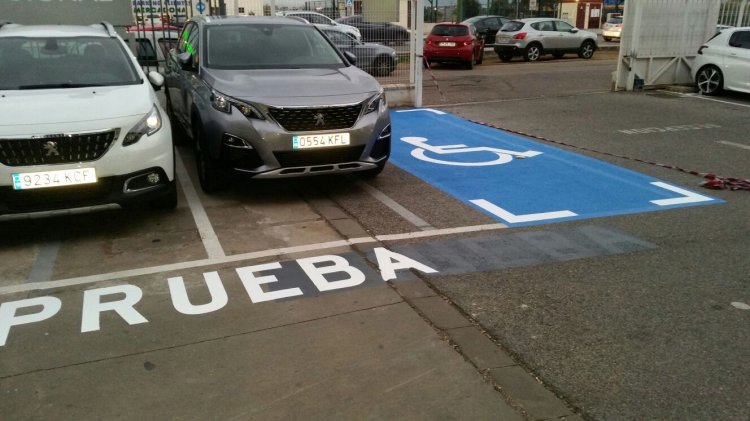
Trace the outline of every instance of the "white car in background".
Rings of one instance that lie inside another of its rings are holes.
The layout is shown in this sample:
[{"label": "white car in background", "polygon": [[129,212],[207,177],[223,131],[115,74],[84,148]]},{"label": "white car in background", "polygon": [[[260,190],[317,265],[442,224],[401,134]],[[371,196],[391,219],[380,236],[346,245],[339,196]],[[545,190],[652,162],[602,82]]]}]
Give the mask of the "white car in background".
[{"label": "white car in background", "polygon": [[603,24],[602,29],[602,38],[606,41],[610,41],[614,39],[619,41],[621,37],[621,33],[623,24],[623,18],[620,14],[620,16],[612,16]]},{"label": "white car in background", "polygon": [[693,79],[700,93],[706,95],[715,95],[720,93],[723,89],[741,92],[750,93],[750,27],[730,27],[720,31],[700,47],[694,60],[692,70]]},{"label": "white car in background", "polygon": [[358,41],[361,41],[362,37],[360,31],[356,27],[336,22],[327,16],[323,15],[323,14],[311,11],[285,11],[283,12],[278,12],[277,15],[291,17],[289,16],[294,16],[302,18],[311,23],[321,28],[332,27],[353,37]]},{"label": "white car in background", "polygon": [[56,210],[115,203],[124,206],[144,202],[160,208],[174,208],[177,203],[172,136],[169,121],[155,94],[164,83],[164,77],[155,71],[145,75],[135,57],[109,23],[86,26],[60,25],[24,25],[0,23],[0,138],[0,214]]}]

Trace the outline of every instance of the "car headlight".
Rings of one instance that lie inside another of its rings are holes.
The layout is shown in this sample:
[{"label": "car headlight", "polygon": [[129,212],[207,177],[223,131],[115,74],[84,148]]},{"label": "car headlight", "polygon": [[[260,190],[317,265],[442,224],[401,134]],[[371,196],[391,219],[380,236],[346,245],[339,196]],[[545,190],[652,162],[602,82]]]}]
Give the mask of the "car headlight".
[{"label": "car headlight", "polygon": [[369,113],[377,110],[381,112],[385,111],[387,104],[384,92],[381,87],[380,92],[371,99],[366,108],[364,114],[368,114]]},{"label": "car headlight", "polygon": [[231,114],[232,107],[235,108],[245,116],[249,118],[253,118],[263,120],[263,116],[257,108],[251,105],[225,95],[217,91],[213,90],[211,92],[211,103],[214,108],[224,113]]},{"label": "car headlight", "polygon": [[140,120],[126,135],[123,141],[123,146],[127,146],[135,143],[139,141],[143,135],[150,136],[162,128],[162,121],[160,113],[155,104],[151,111]]}]

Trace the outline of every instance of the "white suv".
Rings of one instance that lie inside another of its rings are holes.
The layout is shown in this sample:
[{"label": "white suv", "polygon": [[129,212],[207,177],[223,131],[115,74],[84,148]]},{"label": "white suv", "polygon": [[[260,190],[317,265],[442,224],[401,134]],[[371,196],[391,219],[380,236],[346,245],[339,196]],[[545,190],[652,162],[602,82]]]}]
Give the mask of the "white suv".
[{"label": "white suv", "polygon": [[155,71],[145,75],[132,53],[110,24],[104,23],[90,26],[34,25],[0,24],[0,167],[0,214],[54,210],[113,203],[128,205],[146,201],[155,207],[171,208],[177,205],[172,137],[169,121],[154,92],[164,84],[164,77]]}]

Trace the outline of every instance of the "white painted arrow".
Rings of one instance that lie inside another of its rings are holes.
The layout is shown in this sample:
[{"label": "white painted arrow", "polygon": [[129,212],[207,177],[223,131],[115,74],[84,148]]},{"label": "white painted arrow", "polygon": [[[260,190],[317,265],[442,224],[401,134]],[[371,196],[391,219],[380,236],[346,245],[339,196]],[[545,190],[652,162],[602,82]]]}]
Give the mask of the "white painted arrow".
[{"label": "white painted arrow", "polygon": [[668,199],[652,200],[650,202],[660,206],[666,206],[709,201],[715,200],[712,198],[688,191],[684,189],[661,182],[652,182],[650,184],[684,195],[680,197]]},{"label": "white painted arrow", "polygon": [[499,217],[500,218],[509,223],[520,223],[554,219],[577,216],[577,214],[568,210],[520,215],[515,215],[484,199],[469,200],[472,203]]}]

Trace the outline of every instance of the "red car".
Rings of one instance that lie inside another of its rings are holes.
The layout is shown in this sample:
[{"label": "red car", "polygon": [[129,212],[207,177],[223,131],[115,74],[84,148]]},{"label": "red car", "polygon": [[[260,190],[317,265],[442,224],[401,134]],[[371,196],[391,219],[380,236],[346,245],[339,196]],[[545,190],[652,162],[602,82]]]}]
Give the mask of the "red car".
[{"label": "red car", "polygon": [[442,23],[436,24],[426,39],[423,52],[424,58],[428,64],[435,62],[455,62],[464,63],[467,69],[472,69],[475,64],[481,64],[483,60],[483,54],[485,45],[483,37],[479,36],[476,29],[473,24],[453,23],[447,23]]}]

